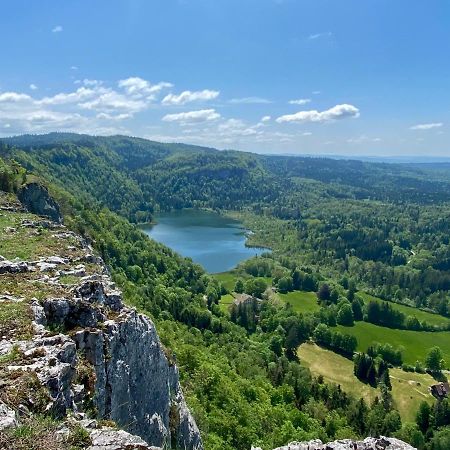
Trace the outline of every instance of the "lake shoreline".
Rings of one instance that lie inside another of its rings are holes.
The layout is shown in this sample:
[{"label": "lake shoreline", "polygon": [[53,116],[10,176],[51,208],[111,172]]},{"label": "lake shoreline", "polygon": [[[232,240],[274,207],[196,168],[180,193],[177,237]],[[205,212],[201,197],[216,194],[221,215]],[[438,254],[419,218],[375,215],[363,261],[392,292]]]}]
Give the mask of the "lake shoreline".
[{"label": "lake shoreline", "polygon": [[209,273],[225,272],[233,269],[244,261],[271,251],[268,247],[255,245],[248,241],[254,232],[245,227],[243,223],[235,218],[227,211],[218,212],[211,209],[187,208],[179,210],[173,210],[169,212],[163,212],[155,216],[151,223],[138,225],[143,232],[156,241],[162,243],[181,255],[190,258],[195,262],[199,264]]}]

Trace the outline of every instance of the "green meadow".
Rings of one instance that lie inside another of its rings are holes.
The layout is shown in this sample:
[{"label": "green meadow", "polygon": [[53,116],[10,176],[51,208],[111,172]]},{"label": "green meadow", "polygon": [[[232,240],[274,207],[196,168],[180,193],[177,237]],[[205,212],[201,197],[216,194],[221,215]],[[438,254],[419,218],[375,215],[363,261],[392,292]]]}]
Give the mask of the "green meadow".
[{"label": "green meadow", "polygon": [[[309,368],[314,375],[322,375],[327,382],[339,384],[344,391],[358,398],[363,397],[368,403],[372,402],[379,393],[378,389],[374,388],[367,384],[365,384],[356,378],[353,372],[353,362],[348,359],[329,350],[324,349],[312,343],[305,343],[300,346],[298,350],[298,354],[300,358],[301,364]],[[403,421],[413,422],[417,411],[421,401],[425,400],[432,404],[433,398],[428,389],[430,385],[436,383],[430,375],[406,372],[400,369],[395,368],[390,370],[390,374],[392,389],[392,395]]]},{"label": "green meadow", "polygon": [[362,322],[356,322],[353,327],[338,326],[337,329],[343,333],[354,335],[358,341],[357,351],[367,351],[367,349],[373,342],[388,343],[395,347],[403,346],[403,362],[407,364],[414,365],[417,360],[423,362],[430,348],[434,346],[439,346],[443,352],[445,361],[445,368],[450,367],[450,332],[433,332],[415,331],[394,329],[378,326],[370,323]]},{"label": "green meadow", "polygon": [[317,298],[316,293],[312,292],[298,291],[294,291],[286,294],[278,293],[277,295],[281,301],[285,303],[289,303],[292,307],[294,311],[302,313],[312,313],[320,310],[320,307],[317,302]]},{"label": "green meadow", "polygon": [[[420,321],[426,321],[428,324],[440,326],[441,325],[446,325],[450,324],[450,318],[445,317],[438,314],[433,313],[425,311],[412,307],[392,302],[388,303],[395,309],[403,313],[406,317],[411,316],[416,317]],[[360,297],[367,303],[372,300],[379,303],[383,302],[383,300],[363,292],[358,292],[358,296]]]}]

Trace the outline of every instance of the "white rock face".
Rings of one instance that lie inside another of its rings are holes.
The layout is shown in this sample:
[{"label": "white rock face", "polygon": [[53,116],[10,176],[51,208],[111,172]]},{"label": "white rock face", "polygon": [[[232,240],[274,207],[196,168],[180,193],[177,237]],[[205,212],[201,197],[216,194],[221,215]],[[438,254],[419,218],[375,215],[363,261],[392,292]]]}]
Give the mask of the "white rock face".
[{"label": "white rock face", "polygon": [[132,435],[122,430],[114,430],[105,428],[103,429],[93,431],[90,435],[93,444],[86,450],[121,450],[125,449],[130,450],[163,450],[158,447],[148,446],[147,443],[137,436]]},{"label": "white rock face", "polygon": [[18,424],[16,417],[15,411],[7,407],[4,403],[0,401],[0,431],[1,431],[8,428],[15,428]]},{"label": "white rock face", "polygon": [[[369,437],[361,441],[355,441],[347,439],[339,440],[323,444],[321,440],[314,440],[306,442],[293,442],[285,446],[273,450],[416,450],[414,447],[402,441],[395,438],[381,436],[380,438]],[[259,448],[252,447],[252,450],[262,450]]]},{"label": "white rock face", "polygon": [[[40,379],[49,389],[57,411],[63,414],[68,409],[82,403],[79,385],[71,385],[77,358],[76,351],[81,352],[95,370],[95,394],[93,399],[98,418],[114,420],[118,426],[158,447],[197,450],[203,449],[200,433],[183,397],[176,366],[167,359],[153,323],[145,316],[123,306],[121,294],[106,275],[84,277],[78,286],[74,288],[68,298],[49,298],[38,304],[33,304],[37,329],[42,331],[43,325],[59,325],[71,330],[78,329],[70,337],[61,335],[50,338],[35,338],[32,347],[40,346],[46,348],[46,355],[37,364],[40,368]],[[49,357],[54,359],[50,372],[41,368],[48,364]],[[107,320],[108,311],[114,311],[115,320]],[[54,351],[50,351],[48,344],[54,345]]]},{"label": "white rock face", "polygon": [[203,449],[199,431],[186,405],[178,379],[178,369],[168,361],[164,353],[153,323],[146,317],[132,310],[124,308],[120,316],[114,321],[104,322],[102,331],[82,330],[76,334],[75,339],[80,350],[84,351],[90,363],[94,365],[96,374],[96,389],[95,403],[99,417],[110,418],[131,433],[138,435],[151,444],[159,446],[170,445],[174,448],[193,449]]},{"label": "white rock face", "polygon": [[[140,449],[163,449],[203,450],[203,445],[199,431],[185,401],[179,381],[178,369],[166,356],[152,321],[145,316],[124,306],[121,293],[112,282],[101,259],[92,255],[92,249],[83,239],[71,232],[64,231],[64,225],[57,225],[62,231],[55,234],[55,238],[76,240],[85,253],[85,257],[64,258],[57,255],[39,259],[35,261],[10,261],[0,257],[0,274],[19,275],[24,271],[39,277],[38,282],[59,287],[62,296],[58,298],[31,299],[30,308],[34,315],[34,337],[26,341],[10,339],[0,340],[0,354],[6,354],[16,346],[24,356],[8,365],[6,370],[33,372],[49,393],[49,403],[46,410],[66,420],[70,410],[82,416],[85,400],[92,401],[99,419],[112,419],[122,430],[95,430],[91,450]],[[79,276],[85,272],[85,267],[79,265],[80,259],[98,264],[98,273],[80,277],[78,283],[71,288],[60,284],[59,278],[66,271],[80,270]],[[1,403],[0,408],[0,429],[17,425],[15,411]],[[91,364],[91,368],[82,366],[84,370],[92,369],[92,379],[81,381],[76,378],[77,368],[84,358]],[[0,288],[2,300],[10,302],[16,299],[5,297]],[[48,329],[66,331],[56,334]],[[95,386],[93,397],[91,391],[92,382]],[[64,265],[64,272],[57,269]],[[48,271],[50,275],[40,274]]]}]

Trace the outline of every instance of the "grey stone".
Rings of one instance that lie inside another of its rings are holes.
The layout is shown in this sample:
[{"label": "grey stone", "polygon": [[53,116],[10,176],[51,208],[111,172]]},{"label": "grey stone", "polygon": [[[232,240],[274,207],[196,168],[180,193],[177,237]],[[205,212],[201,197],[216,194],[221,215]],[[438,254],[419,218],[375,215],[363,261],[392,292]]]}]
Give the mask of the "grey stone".
[{"label": "grey stone", "polygon": [[58,203],[50,196],[46,187],[38,183],[34,182],[26,185],[19,190],[18,197],[21,203],[31,212],[38,215],[45,216],[57,223],[62,223],[62,217]]},{"label": "grey stone", "polygon": [[0,431],[1,431],[8,428],[14,428],[18,426],[18,422],[17,420],[15,411],[7,407],[4,403],[0,401]]},{"label": "grey stone", "polygon": [[56,264],[66,265],[68,262],[68,260],[58,256],[50,256],[45,259],[45,261],[49,263]]},{"label": "grey stone", "polygon": [[88,303],[79,299],[65,299],[51,298],[43,301],[43,306],[47,324],[61,325],[70,330],[78,326],[85,327],[96,327],[100,322],[104,322],[106,319],[105,315],[98,309],[93,307]]},{"label": "grey stone", "polygon": [[[324,444],[320,439],[304,442],[293,442],[285,446],[273,450],[416,450],[414,447],[402,441],[395,438],[380,436],[379,438],[369,437],[361,441],[356,441],[348,439],[338,440]],[[260,448],[252,447],[252,450],[261,450]]]},{"label": "grey stone", "polygon": [[[99,417],[111,419],[131,433],[140,436],[148,442],[161,447],[176,442],[179,448],[190,450],[203,448],[199,431],[186,405],[179,382],[177,368],[167,360],[161,345],[153,323],[149,319],[133,310],[124,309],[118,320],[104,322],[102,332],[92,332],[85,330],[76,334],[75,338],[78,348],[84,351],[88,360],[93,364],[96,372],[95,403]],[[171,425],[171,418],[176,414],[175,426]]]},{"label": "grey stone", "polygon": [[4,274],[8,273],[12,274],[19,273],[28,272],[30,269],[27,263],[23,261],[15,262],[9,261],[5,259],[6,260],[0,261],[0,274]]},{"label": "grey stone", "polygon": [[108,428],[101,429],[92,431],[90,435],[93,444],[86,450],[163,450],[159,448],[150,446],[143,440],[139,437],[126,432],[122,430],[116,430]]},{"label": "grey stone", "polygon": [[97,429],[98,425],[97,420],[93,419],[83,419],[79,421],[79,423],[83,428],[88,429]]},{"label": "grey stone", "polygon": [[123,305],[120,291],[111,290],[111,287],[101,278],[103,277],[86,277],[79,286],[74,289],[75,296],[80,298],[85,301],[92,303],[104,304],[115,311],[119,311]]},{"label": "grey stone", "polygon": [[39,262],[35,265],[39,268],[40,272],[47,272],[53,270],[55,270],[57,266],[57,264],[44,262]]}]

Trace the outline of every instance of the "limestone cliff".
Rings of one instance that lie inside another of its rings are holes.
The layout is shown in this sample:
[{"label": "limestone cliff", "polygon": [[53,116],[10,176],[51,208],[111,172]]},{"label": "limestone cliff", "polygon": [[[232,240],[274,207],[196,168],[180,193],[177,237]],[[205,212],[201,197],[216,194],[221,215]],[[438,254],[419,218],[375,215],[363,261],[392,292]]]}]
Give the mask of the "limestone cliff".
[{"label": "limestone cliff", "polygon": [[[273,450],[416,450],[414,447],[402,441],[395,438],[390,438],[381,436],[380,438],[369,437],[361,441],[356,441],[348,439],[338,440],[332,442],[324,443],[319,440],[315,440],[304,442],[293,442],[285,446]],[[252,450],[262,450],[258,448],[252,448]]]},{"label": "limestone cliff", "polygon": [[[179,381],[177,367],[167,358],[152,321],[147,317],[123,305],[121,293],[112,282],[101,259],[92,254],[92,248],[79,236],[71,232],[59,223],[49,222],[24,212],[13,200],[0,194],[0,216],[1,237],[0,248],[6,252],[0,259],[0,309],[10,315],[10,321],[0,323],[0,367],[2,383],[0,397],[0,429],[17,426],[21,419],[35,411],[50,412],[65,421],[75,421],[90,429],[91,449],[150,448],[177,448],[191,450],[203,448],[199,431],[184,399]],[[31,251],[26,259],[14,259],[16,249],[26,238]],[[122,431],[101,427],[89,418],[105,421],[113,421]],[[66,433],[63,428],[58,434],[62,449]],[[33,390],[27,391],[30,382],[23,377],[33,377]],[[9,438],[0,434],[0,448]],[[23,386],[25,393],[18,398],[15,392]]]}]

